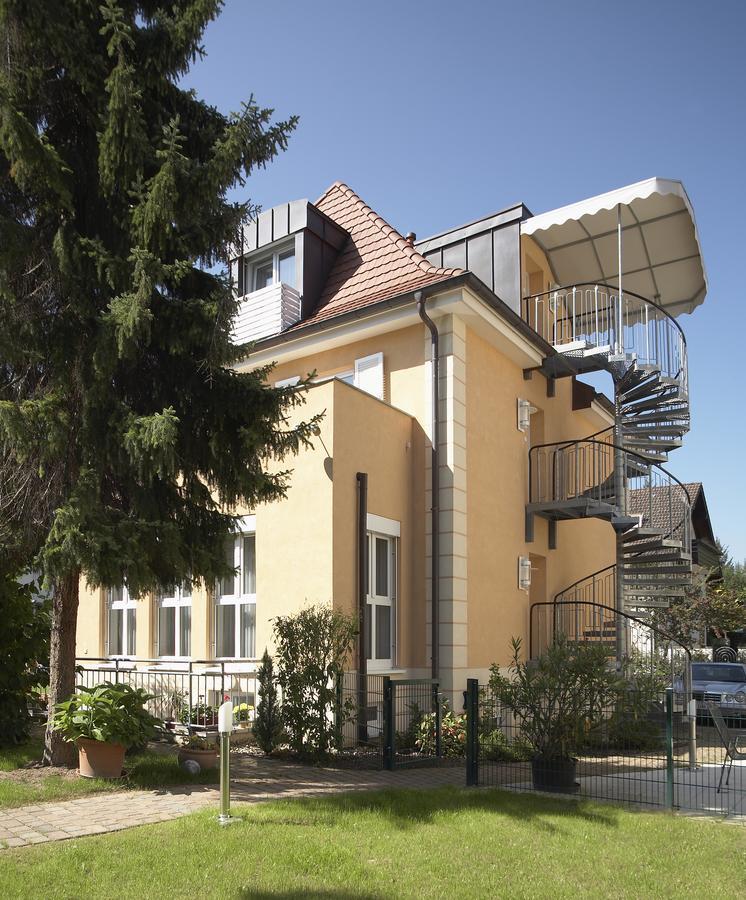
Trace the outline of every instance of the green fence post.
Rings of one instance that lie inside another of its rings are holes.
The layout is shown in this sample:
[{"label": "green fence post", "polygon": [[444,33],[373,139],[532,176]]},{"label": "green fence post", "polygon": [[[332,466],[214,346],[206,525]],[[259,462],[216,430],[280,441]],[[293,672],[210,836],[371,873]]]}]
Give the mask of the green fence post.
[{"label": "green fence post", "polygon": [[394,725],[394,710],[395,684],[389,676],[384,676],[384,682],[383,699],[384,697],[383,710],[384,744],[384,768],[392,772],[395,768]]},{"label": "green fence post", "polygon": [[478,718],[479,708],[478,704],[479,686],[477,679],[467,679],[466,702],[466,716],[467,720],[466,735],[466,786],[474,786],[478,785]]},{"label": "green fence post", "polygon": [[435,737],[435,754],[438,759],[442,757],[442,705],[440,701],[439,690],[439,682],[434,682],[432,686],[432,701],[434,705]]},{"label": "green fence post", "polygon": [[666,774],[665,797],[665,807],[668,809],[673,809],[674,803],[674,773],[673,750],[673,694],[671,688],[666,691],[665,705],[666,715]]}]

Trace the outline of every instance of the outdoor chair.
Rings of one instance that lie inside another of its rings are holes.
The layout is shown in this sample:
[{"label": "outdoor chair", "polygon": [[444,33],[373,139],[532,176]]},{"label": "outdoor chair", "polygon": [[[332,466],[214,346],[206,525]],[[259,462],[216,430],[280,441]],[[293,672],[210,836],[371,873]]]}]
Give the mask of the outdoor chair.
[{"label": "outdoor chair", "polygon": [[707,707],[726,751],[725,759],[721,770],[717,793],[721,792],[722,781],[726,766],[728,766],[728,774],[726,780],[726,788],[728,785],[731,771],[734,760],[746,760],[746,748],[739,749],[739,740],[746,740],[746,731],[732,735],[724,719],[719,705],[712,701],[707,701]]}]

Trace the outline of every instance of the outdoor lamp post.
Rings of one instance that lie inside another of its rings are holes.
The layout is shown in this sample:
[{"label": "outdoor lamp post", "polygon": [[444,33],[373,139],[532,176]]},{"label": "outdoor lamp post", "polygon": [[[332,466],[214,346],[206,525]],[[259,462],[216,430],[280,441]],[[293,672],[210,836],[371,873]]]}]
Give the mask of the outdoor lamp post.
[{"label": "outdoor lamp post", "polygon": [[219,708],[218,715],[218,729],[220,737],[220,813],[217,819],[221,825],[225,825],[232,821],[230,813],[230,765],[229,761],[230,743],[230,736],[233,725],[233,703],[227,699]]}]

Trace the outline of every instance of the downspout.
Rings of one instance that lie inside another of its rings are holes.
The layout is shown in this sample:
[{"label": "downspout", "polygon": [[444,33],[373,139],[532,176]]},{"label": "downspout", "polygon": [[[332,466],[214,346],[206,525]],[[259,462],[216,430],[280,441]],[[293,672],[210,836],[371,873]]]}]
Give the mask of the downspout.
[{"label": "downspout", "polygon": [[368,737],[367,720],[367,647],[366,612],[368,573],[367,506],[368,473],[358,472],[356,475],[358,500],[357,507],[357,556],[359,629],[358,650],[358,688],[357,692],[358,718],[358,739],[362,742],[366,742]]},{"label": "downspout", "polygon": [[439,676],[439,531],[439,429],[440,425],[439,402],[439,335],[436,325],[426,312],[425,298],[420,290],[414,294],[419,316],[430,332],[431,338],[432,385],[431,456],[431,639],[432,652],[431,657],[431,677],[436,681]]}]

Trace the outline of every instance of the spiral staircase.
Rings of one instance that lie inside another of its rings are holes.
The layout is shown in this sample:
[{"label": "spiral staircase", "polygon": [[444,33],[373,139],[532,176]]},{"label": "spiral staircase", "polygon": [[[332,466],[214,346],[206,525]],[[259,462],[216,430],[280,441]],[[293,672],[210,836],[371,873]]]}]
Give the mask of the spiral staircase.
[{"label": "spiral staircase", "polygon": [[552,536],[558,521],[591,517],[609,521],[617,536],[616,565],[592,574],[561,591],[555,599],[549,631],[560,627],[570,638],[601,641],[625,653],[617,613],[644,619],[651,609],[665,607],[683,596],[692,576],[690,501],[685,487],[662,466],[671,451],[680,446],[690,424],[685,336],[678,324],[665,310],[641,296],[599,284],[579,284],[524,299],[527,322],[552,345],[556,353],[544,361],[544,372],[552,378],[606,369],[614,381],[615,427],[580,440],[535,446],[529,452],[530,491],[526,512],[527,541],[532,539],[534,516],[549,520]]}]

